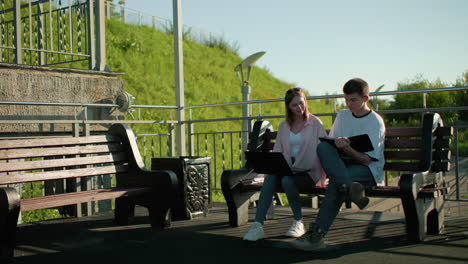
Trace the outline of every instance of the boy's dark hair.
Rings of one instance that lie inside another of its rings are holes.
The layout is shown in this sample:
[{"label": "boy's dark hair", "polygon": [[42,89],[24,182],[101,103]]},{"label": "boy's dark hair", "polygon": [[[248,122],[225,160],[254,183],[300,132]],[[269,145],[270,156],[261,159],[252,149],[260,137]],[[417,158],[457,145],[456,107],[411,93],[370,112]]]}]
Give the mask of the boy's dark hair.
[{"label": "boy's dark hair", "polygon": [[367,82],[359,78],[354,78],[348,81],[347,81],[343,87],[343,90],[344,94],[350,94],[357,93],[361,96],[363,97],[365,96],[369,96],[369,88]]}]

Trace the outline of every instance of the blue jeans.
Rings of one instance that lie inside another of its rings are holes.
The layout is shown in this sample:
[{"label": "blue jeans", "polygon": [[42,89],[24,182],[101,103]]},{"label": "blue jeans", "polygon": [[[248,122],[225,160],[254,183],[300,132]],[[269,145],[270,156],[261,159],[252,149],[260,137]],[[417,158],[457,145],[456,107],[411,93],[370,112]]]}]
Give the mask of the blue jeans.
[{"label": "blue jeans", "polygon": [[339,190],[343,184],[349,184],[353,182],[360,182],[366,188],[372,187],[376,185],[372,174],[368,166],[355,163],[347,157],[341,155],[339,151],[333,146],[325,142],[321,142],[317,148],[317,153],[323,168],[329,179],[329,183],[326,190],[325,197],[321,205],[316,221],[316,223],[323,233],[327,233],[334,220],[338,214],[344,200]]},{"label": "blue jeans", "polygon": [[268,209],[271,205],[274,194],[280,183],[282,188],[286,194],[291,208],[293,213],[293,217],[296,221],[302,219],[302,204],[301,204],[298,186],[306,186],[308,185],[313,186],[316,184],[314,182],[307,173],[302,173],[292,176],[282,176],[268,175],[265,177],[263,185],[257,207],[255,221],[259,222],[263,224],[267,213]]}]

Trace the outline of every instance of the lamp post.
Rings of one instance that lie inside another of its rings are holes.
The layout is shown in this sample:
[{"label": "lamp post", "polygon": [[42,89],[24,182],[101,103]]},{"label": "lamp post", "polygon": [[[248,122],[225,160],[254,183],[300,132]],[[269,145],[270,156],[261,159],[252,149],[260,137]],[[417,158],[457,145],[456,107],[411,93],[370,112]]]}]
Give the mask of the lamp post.
[{"label": "lamp post", "polygon": [[118,1],[119,6],[120,4],[120,14],[121,20],[124,24],[125,22],[126,13],[125,6],[126,0],[120,0],[121,1]]},{"label": "lamp post", "polygon": [[[249,96],[251,88],[249,84],[251,69],[254,63],[267,52],[263,52],[258,52],[251,55],[244,59],[241,63],[237,65],[234,69],[240,81],[242,94],[242,101],[246,102],[249,101]],[[242,133],[242,147],[245,151],[248,141],[248,133],[250,130],[250,123],[248,117],[250,116],[249,109],[249,104],[243,104],[243,110],[242,108],[243,116],[243,122],[242,131],[245,133]],[[244,77],[244,69],[246,69],[246,73]]]}]

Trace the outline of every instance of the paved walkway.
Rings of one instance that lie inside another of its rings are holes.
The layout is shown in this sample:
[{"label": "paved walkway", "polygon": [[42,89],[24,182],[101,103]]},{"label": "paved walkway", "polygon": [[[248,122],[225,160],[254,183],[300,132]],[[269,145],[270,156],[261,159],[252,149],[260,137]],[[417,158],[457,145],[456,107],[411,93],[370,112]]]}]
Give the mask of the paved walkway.
[{"label": "paved walkway", "polygon": [[[389,203],[399,204],[399,199],[374,200],[367,210],[343,209],[337,218],[326,238],[327,249],[321,252],[310,253],[297,251],[289,246],[290,239],[283,236],[291,222],[292,216],[289,207],[279,207],[276,211],[276,219],[267,221],[265,227],[266,239],[256,243],[248,243],[241,239],[251,224],[233,229],[228,226],[227,210],[224,204],[215,204],[207,217],[201,217],[193,220],[175,221],[169,230],[159,231],[150,228],[145,208],[138,208],[134,223],[128,226],[117,226],[113,224],[113,216],[110,212],[94,216],[74,219],[46,221],[37,223],[20,225],[17,234],[17,246],[15,250],[15,263],[112,263],[138,263],[142,262],[161,263],[240,263],[319,263],[400,264],[405,263],[418,264],[445,263],[443,264],[468,263],[468,202],[455,202],[450,200],[446,202],[446,227],[443,234],[430,236],[422,243],[411,243],[406,240],[403,212],[396,210],[381,210],[384,202],[389,209]],[[316,217],[317,209],[304,208],[304,222],[311,223]],[[460,189],[462,198],[467,199],[468,187],[465,176]],[[460,162],[461,173],[468,173],[468,158]],[[250,220],[254,219],[254,209],[250,209]],[[448,179],[453,179],[453,173],[448,175]]]},{"label": "paved walkway", "polygon": [[[227,223],[227,210],[223,204],[216,204],[207,217],[202,217],[191,220],[175,221],[169,230],[159,231],[151,229],[144,208],[139,208],[134,224],[127,226],[114,226],[111,213],[77,219],[47,221],[34,224],[21,225],[17,233],[18,237],[15,252],[15,263],[142,263],[240,263],[346,263],[373,264],[377,263],[396,264],[406,263],[419,264],[442,263],[447,264],[468,263],[468,217],[447,218],[445,234],[432,236],[422,243],[409,243],[405,237],[405,226],[400,214],[356,211],[352,209],[346,209],[341,212],[326,239],[329,247],[322,252],[316,253],[296,251],[289,246],[289,239],[283,236],[291,222],[290,208],[282,207],[277,210],[276,219],[267,221],[265,228],[267,238],[263,242],[250,243],[241,240],[250,225],[234,228],[229,227]],[[305,208],[304,212],[306,224],[310,222],[316,217],[317,209]],[[254,211],[250,210],[252,220]]]}]

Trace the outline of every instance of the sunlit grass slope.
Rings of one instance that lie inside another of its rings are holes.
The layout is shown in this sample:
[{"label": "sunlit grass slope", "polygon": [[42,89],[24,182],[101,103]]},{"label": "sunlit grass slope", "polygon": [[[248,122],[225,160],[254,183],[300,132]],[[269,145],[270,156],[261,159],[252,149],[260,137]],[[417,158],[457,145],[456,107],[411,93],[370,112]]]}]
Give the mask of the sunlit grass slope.
[{"label": "sunlit grass slope", "polygon": [[[123,77],[125,90],[136,97],[136,104],[153,105],[176,105],[175,92],[173,36],[145,26],[137,26],[125,24],[115,20],[108,20],[106,25],[107,59],[108,64],[113,72],[124,72]],[[242,95],[239,81],[233,68],[243,60],[237,54],[231,51],[214,47],[209,47],[190,41],[183,41],[184,57],[185,106],[225,102],[242,101]],[[294,84],[284,82],[274,77],[265,69],[254,67],[250,81],[251,89],[250,100],[263,99],[282,98],[287,88],[295,86]],[[192,119],[203,119],[240,116],[242,112],[240,106],[231,106],[227,107],[205,108],[192,110]],[[171,110],[153,110],[142,112],[142,117],[159,120],[175,119],[175,112]],[[280,115],[284,113],[283,103],[262,105],[261,110],[263,115]],[[217,123],[203,125],[204,132],[229,130],[231,125],[227,123]],[[313,112],[324,112],[330,110],[331,106],[318,102],[310,102]],[[155,131],[143,131],[149,129],[142,126],[134,128],[138,133]],[[258,107],[254,105],[253,110],[254,115],[258,114]],[[189,113],[185,114],[189,119]]]}]

